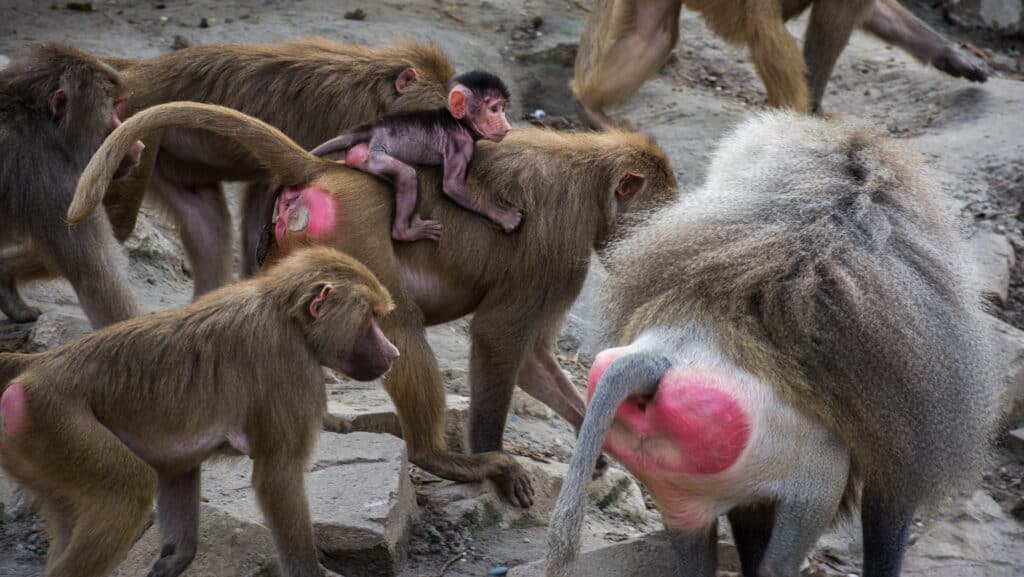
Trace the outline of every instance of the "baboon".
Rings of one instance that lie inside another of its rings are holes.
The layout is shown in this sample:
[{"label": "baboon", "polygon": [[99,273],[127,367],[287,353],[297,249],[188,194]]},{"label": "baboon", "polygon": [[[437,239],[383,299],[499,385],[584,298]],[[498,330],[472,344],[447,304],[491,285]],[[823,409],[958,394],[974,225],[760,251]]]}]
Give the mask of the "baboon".
[{"label": "baboon", "polygon": [[590,376],[591,402],[552,521],[548,544],[548,577],[569,576],[578,550],[586,477],[602,444],[652,491],[679,548],[680,575],[715,576],[716,518],[727,513],[746,577],[799,574],[799,565],[822,532],[860,499],[866,577],[897,577],[913,512],[977,470],[983,460],[998,388],[992,371],[990,339],[966,246],[947,201],[919,157],[868,126],[778,112],[761,114],[726,137],[712,161],[705,187],[657,214],[607,253],[609,277],[602,293],[606,341],[615,346],[596,357]]},{"label": "baboon", "polygon": [[489,72],[474,70],[454,78],[447,106],[432,110],[391,115],[319,145],[312,153],[321,156],[335,152],[345,152],[345,164],[393,181],[396,191],[396,214],[392,229],[392,238],[399,241],[436,240],[441,232],[440,223],[423,219],[414,211],[417,199],[415,170],[411,164],[444,166],[444,193],[459,205],[487,217],[510,233],[520,224],[522,213],[515,210],[507,211],[469,196],[465,183],[465,177],[477,139],[500,142],[511,128],[505,115],[505,107],[510,95],[503,81]]},{"label": "baboon", "polygon": [[37,497],[52,538],[45,576],[101,577],[113,569],[125,556],[147,520],[155,496],[164,547],[150,574],[154,577],[177,577],[188,567],[196,554],[200,492],[200,464],[212,456],[249,456],[253,461],[253,489],[275,541],[283,576],[304,577],[322,576],[302,479],[327,407],[322,364],[360,380],[371,380],[386,372],[398,353],[376,324],[393,306],[387,291],[363,264],[330,248],[318,247],[296,253],[259,278],[222,288],[183,308],[129,320],[85,336],[49,352],[32,355],[0,355],[0,366],[21,365],[18,375],[4,384],[0,405],[0,465]]},{"label": "baboon", "polygon": [[[345,165],[314,157],[268,125],[225,108],[182,102],[158,106],[135,115],[110,137],[80,180],[77,197],[68,214],[70,223],[84,218],[98,206],[112,169],[108,160],[132,138],[168,126],[208,130],[242,145],[285,187],[280,195],[279,227],[268,252],[268,263],[304,244],[327,244],[352,255],[371,268],[395,299],[396,311],[381,321],[383,330],[403,353],[383,382],[396,406],[411,461],[433,474],[460,482],[494,478],[505,495],[524,507],[532,502],[532,487],[522,467],[502,450],[503,431],[513,390],[517,384],[578,428],[583,419],[584,401],[559,367],[553,349],[561,324],[584,283],[592,252],[620,231],[623,217],[664,204],[676,196],[676,181],[663,152],[644,135],[622,132],[567,134],[531,128],[513,130],[501,143],[479,142],[466,180],[471,195],[524,210],[527,216],[516,235],[507,235],[483,219],[453,204],[441,191],[440,170],[431,167],[419,171],[420,213],[444,225],[445,233],[437,243],[393,243],[389,234],[393,213],[393,192],[385,182]],[[452,320],[473,312],[470,370],[471,404],[469,421],[471,456],[447,452],[444,435],[444,392],[436,361],[425,338],[424,326]]]},{"label": "baboon", "polygon": [[[605,109],[626,102],[644,82],[661,68],[676,45],[679,35],[679,18],[682,5],[700,13],[711,30],[727,41],[748,46],[755,69],[765,85],[769,106],[805,111],[819,111],[833,66],[846,45],[855,27],[861,26],[883,40],[901,47],[917,59],[953,76],[983,83],[989,74],[985,68],[968,60],[952,43],[930,28],[895,0],[759,0],[751,1],[665,0],[595,0],[582,37],[575,64],[575,75],[571,87],[583,120],[595,129],[616,122],[605,115]],[[811,11],[802,56],[795,40],[783,24],[809,7]]]},{"label": "baboon", "polygon": [[[136,316],[138,308],[124,272],[117,263],[117,247],[105,214],[97,214],[70,233],[63,222],[80,172],[103,140],[120,122],[127,90],[112,67],[70,46],[51,43],[28,45],[14,54],[8,66],[0,71],[0,148],[4,151],[0,169],[0,241],[7,245],[0,252],[0,310],[15,322],[36,321],[41,311],[25,303],[18,292],[17,283],[57,275],[67,277],[76,291],[83,310],[94,328]],[[137,141],[126,151],[115,172],[117,179],[139,162],[143,144]]]},{"label": "baboon", "polygon": [[[130,115],[162,102],[193,101],[228,106],[271,123],[307,149],[387,114],[437,108],[446,105],[450,78],[455,75],[444,53],[432,43],[409,42],[383,47],[343,44],[316,38],[268,44],[220,44],[191,47],[143,60],[111,59],[132,91],[126,111]],[[132,178],[116,185],[105,203],[121,238],[131,233],[146,185],[176,221],[193,274],[196,297],[226,282],[231,273],[231,226],[221,181],[258,181],[247,187],[243,198],[242,269],[245,276],[255,272],[255,246],[249,244],[272,212],[274,188],[265,182],[269,175],[230,139],[216,138],[206,133],[173,128],[163,134],[150,135],[146,140],[153,152]]]}]

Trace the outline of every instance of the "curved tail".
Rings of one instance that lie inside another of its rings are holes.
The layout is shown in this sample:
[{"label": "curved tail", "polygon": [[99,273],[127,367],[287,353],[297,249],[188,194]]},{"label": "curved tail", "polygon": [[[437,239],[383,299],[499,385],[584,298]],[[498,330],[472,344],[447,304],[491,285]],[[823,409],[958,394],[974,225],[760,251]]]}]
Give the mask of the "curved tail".
[{"label": "curved tail", "polygon": [[312,156],[279,130],[260,120],[226,107],[188,102],[176,102],[158,105],[137,113],[112,132],[93,156],[79,180],[74,198],[68,210],[67,221],[73,225],[86,219],[100,204],[111,180],[122,159],[133,143],[155,130],[170,127],[207,131],[235,141],[248,151],[274,178],[286,185],[296,185],[308,183],[330,167],[337,166],[333,162]]},{"label": "curved tail", "polygon": [[548,536],[546,577],[567,577],[572,574],[580,548],[580,537],[586,506],[586,490],[605,437],[620,404],[631,395],[651,395],[655,393],[662,376],[671,366],[669,359],[658,353],[638,351],[619,358],[612,362],[600,380],[586,414],[566,477],[552,515]]}]

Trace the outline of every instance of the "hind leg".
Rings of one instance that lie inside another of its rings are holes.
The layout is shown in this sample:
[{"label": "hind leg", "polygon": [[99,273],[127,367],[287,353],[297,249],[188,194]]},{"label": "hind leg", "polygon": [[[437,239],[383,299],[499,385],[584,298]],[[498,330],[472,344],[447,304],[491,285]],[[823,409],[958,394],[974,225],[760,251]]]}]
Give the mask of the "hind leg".
[{"label": "hind leg", "polygon": [[886,491],[869,482],[864,488],[861,511],[864,548],[864,577],[899,577],[910,527],[915,509],[914,503],[899,503],[884,497]]}]

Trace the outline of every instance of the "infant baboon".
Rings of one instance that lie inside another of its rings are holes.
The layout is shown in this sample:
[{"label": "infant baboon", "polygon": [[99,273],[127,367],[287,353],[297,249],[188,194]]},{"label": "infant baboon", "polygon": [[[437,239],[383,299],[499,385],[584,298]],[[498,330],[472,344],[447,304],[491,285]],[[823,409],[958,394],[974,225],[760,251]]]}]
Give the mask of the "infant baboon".
[{"label": "infant baboon", "polygon": [[866,577],[897,577],[914,511],[979,469],[993,417],[997,386],[990,368],[990,337],[971,274],[968,250],[955,224],[955,217],[919,157],[867,126],[771,112],[746,123],[720,145],[704,188],[656,215],[609,251],[609,277],[603,293],[607,341],[617,346],[598,355],[590,375],[591,402],[553,518],[549,540],[548,577],[569,576],[578,550],[585,486],[602,444],[652,491],[679,546],[681,575],[709,577],[715,574],[716,519],[727,513],[746,576],[793,576],[820,534],[861,499]]},{"label": "infant baboon", "polygon": [[52,536],[46,577],[101,577],[121,562],[145,523],[155,496],[164,547],[151,576],[176,577],[187,568],[196,554],[201,463],[215,455],[248,456],[254,460],[252,485],[276,543],[283,575],[290,577],[321,576],[303,483],[305,466],[316,441],[326,404],[322,364],[360,380],[372,380],[387,371],[399,353],[378,328],[377,318],[393,308],[389,294],[363,264],[330,248],[310,248],[290,256],[256,279],[222,288],[181,309],[129,320],[90,334],[51,351],[34,355],[0,354],[0,372],[5,379],[0,405],[0,465],[37,497]]}]

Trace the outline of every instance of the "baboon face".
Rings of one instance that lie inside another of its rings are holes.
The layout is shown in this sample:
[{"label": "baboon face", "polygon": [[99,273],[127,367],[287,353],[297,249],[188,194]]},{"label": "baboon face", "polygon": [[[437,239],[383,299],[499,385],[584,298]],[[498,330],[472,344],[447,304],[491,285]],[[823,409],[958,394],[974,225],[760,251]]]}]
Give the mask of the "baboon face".
[{"label": "baboon face", "polygon": [[304,313],[308,326],[307,337],[320,363],[359,381],[367,381],[375,379],[387,372],[400,353],[381,331],[378,319],[389,312],[393,306],[387,295],[379,285],[355,284],[347,292],[340,283],[336,284],[322,282],[317,284],[309,294]]}]

